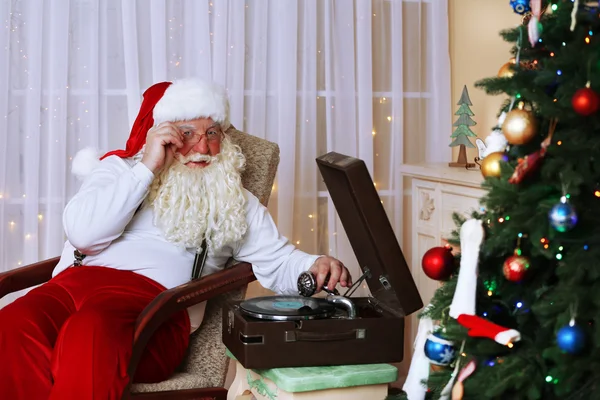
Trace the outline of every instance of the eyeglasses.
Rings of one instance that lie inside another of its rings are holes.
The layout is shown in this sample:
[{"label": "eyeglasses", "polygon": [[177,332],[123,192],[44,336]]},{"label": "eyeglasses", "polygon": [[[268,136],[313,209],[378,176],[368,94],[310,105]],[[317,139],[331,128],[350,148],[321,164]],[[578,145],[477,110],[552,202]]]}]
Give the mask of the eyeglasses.
[{"label": "eyeglasses", "polygon": [[191,130],[183,130],[184,143],[187,145],[194,145],[201,141],[202,138],[205,137],[207,141],[212,143],[222,140],[222,132],[219,130],[211,128],[207,132],[203,134],[197,133]]}]

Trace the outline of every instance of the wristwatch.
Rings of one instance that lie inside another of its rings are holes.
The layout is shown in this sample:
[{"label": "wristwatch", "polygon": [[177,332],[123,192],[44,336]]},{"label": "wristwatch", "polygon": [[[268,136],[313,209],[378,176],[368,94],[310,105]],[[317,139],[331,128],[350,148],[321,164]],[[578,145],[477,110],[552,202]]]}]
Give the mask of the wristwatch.
[{"label": "wristwatch", "polygon": [[[316,291],[317,287],[317,283],[316,278],[311,272],[305,271],[299,275],[297,283],[298,291],[301,296],[307,297],[311,297]],[[337,289],[330,290],[325,284],[322,289],[324,291],[330,295],[339,295]],[[324,282],[328,282],[330,278],[330,274],[328,274]]]}]

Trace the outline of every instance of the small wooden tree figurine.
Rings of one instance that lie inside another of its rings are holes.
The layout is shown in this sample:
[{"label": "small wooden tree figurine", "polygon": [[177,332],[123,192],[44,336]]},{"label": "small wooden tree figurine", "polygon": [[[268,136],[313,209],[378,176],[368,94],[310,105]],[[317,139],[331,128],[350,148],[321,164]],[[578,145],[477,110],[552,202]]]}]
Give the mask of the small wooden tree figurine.
[{"label": "small wooden tree figurine", "polygon": [[450,137],[454,139],[449,146],[452,147],[460,146],[458,158],[456,162],[449,163],[449,166],[454,167],[474,167],[476,164],[467,162],[466,147],[474,148],[475,146],[470,142],[469,137],[477,137],[471,130],[470,127],[476,125],[476,122],[471,118],[474,114],[468,106],[472,106],[468,93],[466,84],[463,89],[461,97],[458,103],[457,103],[460,107],[456,113],[459,117],[455,123],[453,124],[456,128]]}]

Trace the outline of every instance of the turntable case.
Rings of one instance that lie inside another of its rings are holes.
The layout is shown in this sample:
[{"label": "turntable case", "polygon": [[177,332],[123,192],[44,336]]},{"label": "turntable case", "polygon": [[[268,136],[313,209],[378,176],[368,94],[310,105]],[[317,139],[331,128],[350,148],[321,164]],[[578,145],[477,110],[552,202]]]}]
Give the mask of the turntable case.
[{"label": "turntable case", "polygon": [[[369,272],[366,281],[372,295],[362,298],[351,297],[357,308],[358,318],[352,319],[333,318],[298,321],[272,321],[253,318],[240,313],[239,302],[226,303],[223,315],[223,342],[245,368],[259,369],[268,368],[401,362],[403,358],[404,338],[404,317],[420,309],[423,304],[405,259],[386,214],[365,163],[359,159],[332,152],[320,157],[316,161],[361,269]],[[342,261],[345,255],[337,255]]]}]

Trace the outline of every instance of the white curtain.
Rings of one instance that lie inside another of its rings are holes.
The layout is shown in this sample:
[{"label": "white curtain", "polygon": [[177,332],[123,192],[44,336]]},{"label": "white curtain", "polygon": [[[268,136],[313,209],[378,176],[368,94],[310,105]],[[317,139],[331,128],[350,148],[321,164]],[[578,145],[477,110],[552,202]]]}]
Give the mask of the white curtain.
[{"label": "white curtain", "polygon": [[401,163],[447,161],[451,153],[445,144],[451,124],[447,0],[10,0],[0,0],[0,153],[0,272],[59,255],[64,239],[61,217],[64,206],[80,185],[70,173],[70,161],[78,150],[89,145],[104,151],[123,147],[140,104],[141,92],[155,82],[193,75],[213,79],[227,87],[231,98],[231,121],[237,128],[280,144],[281,162],[269,207],[281,231],[304,251],[329,254],[341,258],[358,275],[358,266],[316,166],[315,158],[331,150],[361,158],[368,167],[399,240],[402,232],[402,178],[397,171]]}]

